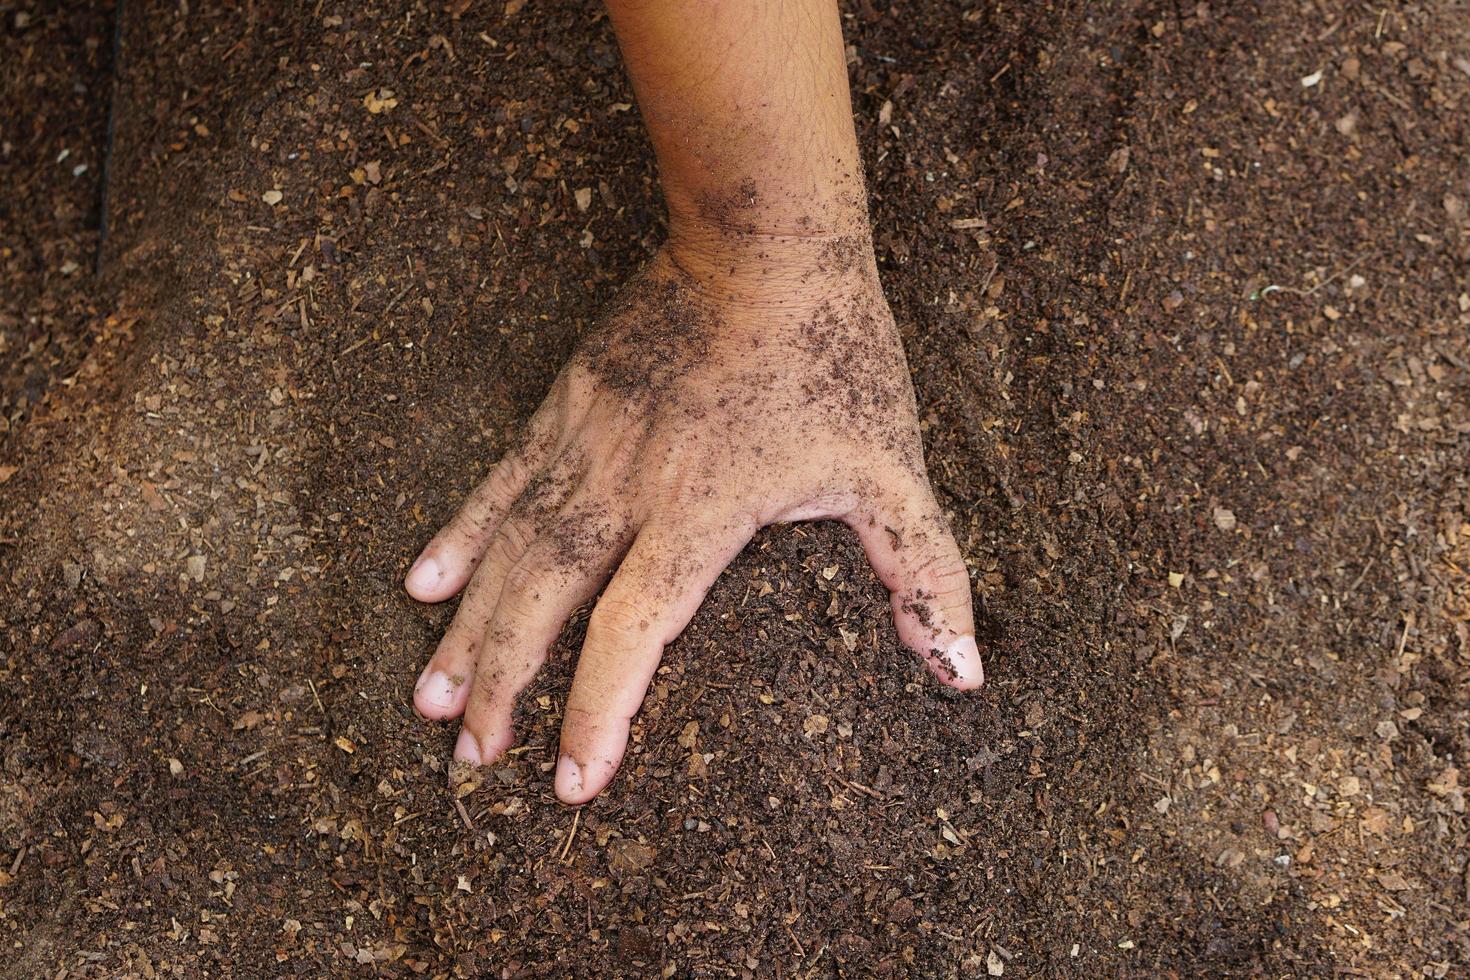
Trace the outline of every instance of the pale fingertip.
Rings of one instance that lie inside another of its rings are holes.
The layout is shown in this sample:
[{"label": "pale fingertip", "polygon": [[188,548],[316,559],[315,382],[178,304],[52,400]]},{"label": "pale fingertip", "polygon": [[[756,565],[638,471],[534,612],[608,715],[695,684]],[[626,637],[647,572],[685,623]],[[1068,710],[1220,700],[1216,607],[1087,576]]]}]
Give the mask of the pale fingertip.
[{"label": "pale fingertip", "polygon": [[984,671],[977,643],[972,635],[957,638],[944,647],[935,647],[928,652],[927,659],[931,669],[942,682],[959,690],[970,691],[979,689],[984,684]]},{"label": "pale fingertip", "polygon": [[421,555],[410,569],[405,579],[405,588],[413,596],[422,600],[428,600],[436,594],[444,576],[443,567],[436,559],[427,555]]},{"label": "pale fingertip", "polygon": [[559,759],[554,782],[555,793],[559,799],[568,804],[576,805],[585,802],[596,793],[587,793],[585,774],[582,766],[568,754],[562,754]]},{"label": "pale fingertip", "polygon": [[474,735],[466,728],[462,728],[457,740],[453,755],[454,761],[467,763],[476,767],[484,764],[479,744]]},{"label": "pale fingertip", "polygon": [[462,677],[458,680],[440,670],[427,670],[415,688],[415,707],[424,717],[434,720],[444,720],[456,714],[458,693],[464,682]]}]

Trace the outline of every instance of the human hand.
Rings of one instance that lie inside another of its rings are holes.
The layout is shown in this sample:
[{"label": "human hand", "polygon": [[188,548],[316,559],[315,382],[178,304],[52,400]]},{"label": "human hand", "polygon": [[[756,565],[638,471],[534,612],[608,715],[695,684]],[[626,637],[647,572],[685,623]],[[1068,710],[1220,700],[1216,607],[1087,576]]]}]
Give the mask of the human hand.
[{"label": "human hand", "polygon": [[554,790],[565,803],[585,803],[608,785],[624,754],[630,726],[668,643],[686,626],[716,578],[761,526],[783,521],[838,519],[854,528],[875,571],[890,592],[899,638],[923,657],[939,681],[964,690],[979,687],[983,676],[974,634],[968,573],[927,480],[910,375],[866,236],[772,239],[733,257],[662,252],[612,302],[561,373],[525,433],[420,555],[404,583],[416,600],[438,603],[466,590],[456,616],[415,686],[414,706],[430,719],[464,718],[453,758],[474,765],[489,763],[513,745],[514,699],[536,673],[570,615],[607,585],[591,616],[565,711]]}]

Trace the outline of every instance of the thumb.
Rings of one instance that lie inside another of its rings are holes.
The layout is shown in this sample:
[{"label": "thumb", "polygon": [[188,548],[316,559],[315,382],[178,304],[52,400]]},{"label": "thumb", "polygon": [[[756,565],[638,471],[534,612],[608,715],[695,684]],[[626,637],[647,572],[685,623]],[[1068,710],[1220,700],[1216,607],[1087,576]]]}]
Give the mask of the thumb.
[{"label": "thumb", "polygon": [[969,573],[944,516],[927,484],[916,480],[866,499],[844,519],[857,533],[873,570],[891,593],[894,623],[901,641],[922,656],[939,681],[962,690],[978,689],[985,677],[975,634]]}]

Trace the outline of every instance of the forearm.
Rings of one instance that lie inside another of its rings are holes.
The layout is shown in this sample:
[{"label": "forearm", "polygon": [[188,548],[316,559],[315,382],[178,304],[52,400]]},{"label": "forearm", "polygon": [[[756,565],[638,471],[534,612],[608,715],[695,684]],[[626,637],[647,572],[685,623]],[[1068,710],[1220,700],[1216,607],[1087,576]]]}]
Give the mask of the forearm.
[{"label": "forearm", "polygon": [[727,257],[731,250],[800,240],[867,235],[867,210],[849,95],[837,0],[606,0],[657,158],[669,215],[670,247],[693,262],[704,256]]}]

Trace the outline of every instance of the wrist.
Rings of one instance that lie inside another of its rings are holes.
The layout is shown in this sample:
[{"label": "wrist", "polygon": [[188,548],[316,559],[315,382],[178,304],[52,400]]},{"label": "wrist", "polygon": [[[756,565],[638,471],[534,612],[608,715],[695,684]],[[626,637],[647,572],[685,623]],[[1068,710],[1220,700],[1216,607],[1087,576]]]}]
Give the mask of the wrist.
[{"label": "wrist", "polygon": [[[669,212],[671,229],[698,235],[718,234],[787,236],[796,238],[844,235],[867,229],[869,220],[865,185],[856,165],[848,169],[796,167],[793,172],[775,174],[767,165],[759,165],[740,177],[714,177],[708,170],[695,177],[664,170],[662,187]],[[727,161],[719,168],[728,174],[732,170]]]},{"label": "wrist", "polygon": [[809,300],[858,283],[877,281],[877,270],[870,233],[865,228],[857,232],[796,235],[764,232],[684,231],[677,233],[672,229],[663,250],[670,261],[706,293],[724,300],[767,306],[801,305]]},{"label": "wrist", "polygon": [[671,195],[668,237],[663,250],[675,265],[706,289],[760,301],[808,296],[857,280],[877,280],[877,270],[865,203],[860,198],[842,209],[831,207],[788,211],[755,203],[738,204],[728,199],[689,208],[675,204]]}]

